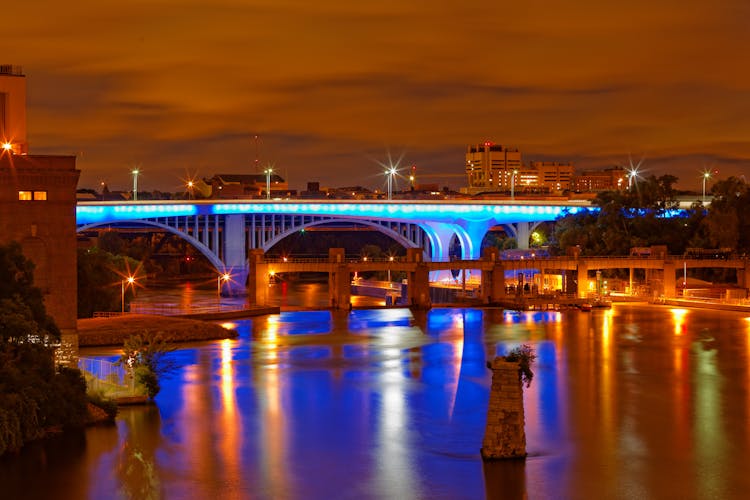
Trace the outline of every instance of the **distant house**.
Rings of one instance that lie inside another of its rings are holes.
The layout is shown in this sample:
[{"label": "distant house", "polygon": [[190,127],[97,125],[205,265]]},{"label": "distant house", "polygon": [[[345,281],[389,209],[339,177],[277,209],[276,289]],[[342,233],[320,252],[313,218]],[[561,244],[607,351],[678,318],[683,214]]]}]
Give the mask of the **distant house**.
[{"label": "distant house", "polygon": [[270,190],[271,198],[287,198],[296,194],[296,192],[289,190],[288,183],[280,176],[276,174],[271,174],[270,178],[265,174],[216,174],[209,179],[204,179],[205,182],[211,186],[211,197],[217,199],[265,198],[268,185],[270,180]]}]

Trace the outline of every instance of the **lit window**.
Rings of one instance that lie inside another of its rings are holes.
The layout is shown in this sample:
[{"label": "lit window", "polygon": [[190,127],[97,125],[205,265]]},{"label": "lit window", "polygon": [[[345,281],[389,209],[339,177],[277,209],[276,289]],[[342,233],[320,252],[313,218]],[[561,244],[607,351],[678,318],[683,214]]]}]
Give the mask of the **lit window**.
[{"label": "lit window", "polygon": [[32,191],[19,191],[18,193],[18,197],[19,201],[31,201],[32,199]]},{"label": "lit window", "polygon": [[36,201],[43,201],[47,200],[47,191],[34,191],[33,194],[33,199]]}]

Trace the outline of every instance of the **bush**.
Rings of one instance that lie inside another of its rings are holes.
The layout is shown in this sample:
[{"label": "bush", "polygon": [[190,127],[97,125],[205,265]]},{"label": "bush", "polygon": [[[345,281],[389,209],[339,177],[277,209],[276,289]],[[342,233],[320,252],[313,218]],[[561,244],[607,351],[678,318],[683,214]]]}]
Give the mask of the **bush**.
[{"label": "bush", "polygon": [[107,397],[101,392],[91,392],[87,394],[88,402],[101,409],[106,413],[110,420],[114,421],[115,418],[118,412],[118,406],[115,401]]},{"label": "bush", "polygon": [[519,362],[519,376],[522,383],[529,387],[534,375],[531,366],[536,358],[533,348],[527,344],[524,344],[511,350],[504,357],[504,359],[509,362]]}]

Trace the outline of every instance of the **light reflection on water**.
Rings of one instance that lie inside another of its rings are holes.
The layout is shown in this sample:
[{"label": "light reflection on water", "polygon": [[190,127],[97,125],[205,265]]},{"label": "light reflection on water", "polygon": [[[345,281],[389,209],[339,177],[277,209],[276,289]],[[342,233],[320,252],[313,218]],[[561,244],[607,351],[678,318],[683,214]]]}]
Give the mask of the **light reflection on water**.
[{"label": "light reflection on water", "polygon": [[[733,498],[750,489],[743,463],[750,446],[750,322],[741,314],[617,304],[611,311],[510,313],[498,310],[442,309],[413,313],[406,309],[290,312],[235,322],[241,338],[191,345],[172,353],[183,368],[164,384],[156,406],[122,409],[116,428],[96,428],[31,447],[19,457],[0,462],[0,480],[5,492],[59,498],[59,491],[69,491],[72,498],[143,497],[150,492],[169,498],[471,498],[570,497]],[[532,343],[538,356],[534,381],[524,393],[528,460],[482,464],[479,454],[485,424],[490,376],[486,361],[522,343]],[[40,478],[30,485],[23,477]]]}]

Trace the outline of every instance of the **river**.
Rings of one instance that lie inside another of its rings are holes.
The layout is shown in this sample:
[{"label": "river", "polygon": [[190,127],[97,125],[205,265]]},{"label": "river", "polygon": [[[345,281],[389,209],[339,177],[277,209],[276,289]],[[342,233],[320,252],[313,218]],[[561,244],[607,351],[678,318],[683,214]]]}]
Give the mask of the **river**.
[{"label": "river", "polygon": [[[1,498],[330,498],[373,499],[448,498],[742,498],[750,489],[750,477],[743,462],[750,456],[750,319],[743,313],[677,309],[641,304],[615,304],[611,310],[518,313],[498,310],[436,308],[419,314],[400,308],[345,311],[295,311],[234,322],[240,339],[185,345],[173,353],[181,368],[165,382],[154,406],[122,408],[115,426],[94,428],[34,444],[18,456],[0,460]],[[524,391],[528,459],[483,464],[479,451],[484,431],[491,375],[485,362],[522,343],[531,344],[538,355],[533,383]],[[81,353],[111,358],[115,352],[101,349]]]}]

